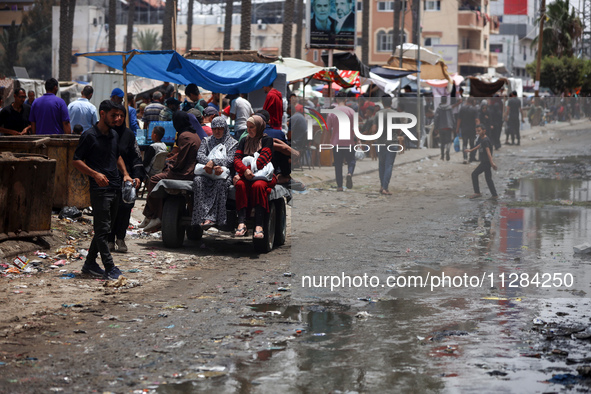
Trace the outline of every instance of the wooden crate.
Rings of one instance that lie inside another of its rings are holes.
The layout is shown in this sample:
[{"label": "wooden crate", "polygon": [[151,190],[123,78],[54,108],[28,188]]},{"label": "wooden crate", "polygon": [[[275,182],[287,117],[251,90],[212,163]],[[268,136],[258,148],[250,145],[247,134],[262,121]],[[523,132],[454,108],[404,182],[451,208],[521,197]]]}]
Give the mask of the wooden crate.
[{"label": "wooden crate", "polygon": [[37,155],[0,153],[0,239],[29,237],[48,234],[51,229],[52,199],[54,188],[56,161]]}]

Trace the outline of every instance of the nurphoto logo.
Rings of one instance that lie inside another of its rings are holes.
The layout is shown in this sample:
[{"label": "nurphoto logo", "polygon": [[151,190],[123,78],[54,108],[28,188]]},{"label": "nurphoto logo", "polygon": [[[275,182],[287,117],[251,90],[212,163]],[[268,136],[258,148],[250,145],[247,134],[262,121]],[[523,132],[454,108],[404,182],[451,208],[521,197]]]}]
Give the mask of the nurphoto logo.
[{"label": "nurphoto logo", "polygon": [[[320,109],[320,112],[306,107],[308,109],[307,118],[307,136],[308,140],[313,140],[314,136],[314,125],[318,125],[321,129],[325,129],[334,134],[336,130],[330,130],[323,114],[329,116],[332,114],[338,118],[338,141],[349,141],[356,139],[363,143],[351,144],[332,144],[323,143],[319,144],[319,151],[336,149],[337,151],[344,150],[359,152],[368,152],[373,145],[378,152],[382,149],[386,149],[391,152],[402,152],[403,146],[398,143],[398,132],[394,133],[395,130],[400,131],[412,141],[418,141],[409,129],[413,128],[417,123],[417,119],[415,115],[405,112],[398,112],[390,110],[378,110],[373,118],[377,120],[377,131],[373,134],[365,134],[360,131],[359,126],[359,115],[356,111],[353,116],[353,123],[352,128],[349,116],[344,112],[337,108],[329,109]],[[381,137],[385,132],[385,140]],[[381,141],[377,142],[370,143],[371,141]],[[352,129],[354,138],[351,134]],[[334,142],[334,138],[330,140]]]}]

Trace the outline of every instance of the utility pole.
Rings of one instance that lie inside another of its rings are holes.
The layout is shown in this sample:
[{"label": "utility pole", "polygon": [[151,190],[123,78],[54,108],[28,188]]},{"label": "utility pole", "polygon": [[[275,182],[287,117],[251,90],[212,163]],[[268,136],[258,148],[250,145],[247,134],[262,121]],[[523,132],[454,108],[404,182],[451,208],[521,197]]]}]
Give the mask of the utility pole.
[{"label": "utility pole", "polygon": [[540,25],[538,39],[538,47],[536,69],[536,81],[534,86],[535,90],[535,97],[539,97],[540,84],[541,62],[542,53],[543,37],[543,29],[545,18],[545,0],[541,0],[540,13]]}]

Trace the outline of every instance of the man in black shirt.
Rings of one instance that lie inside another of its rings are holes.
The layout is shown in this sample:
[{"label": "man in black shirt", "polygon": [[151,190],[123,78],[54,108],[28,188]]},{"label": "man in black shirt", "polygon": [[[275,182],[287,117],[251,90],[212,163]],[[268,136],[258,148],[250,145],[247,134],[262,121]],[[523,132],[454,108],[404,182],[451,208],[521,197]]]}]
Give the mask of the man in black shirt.
[{"label": "man in black shirt", "polygon": [[[111,101],[106,100],[101,103],[99,108],[100,120],[96,125],[84,132],[81,136],[73,158],[73,165],[81,172],[89,176],[91,203],[93,209],[94,221],[93,225],[95,234],[92,240],[85,263],[82,268],[82,273],[103,277],[107,279],[116,279],[121,275],[121,271],[115,265],[109,249],[107,238],[112,228],[112,220],[116,217],[120,199],[122,182],[119,171],[123,174],[123,182],[128,181],[133,182],[127,171],[125,164],[119,152],[119,138],[113,127],[122,114]],[[105,270],[101,269],[96,260],[98,253],[100,253]]]},{"label": "man in black shirt", "polygon": [[[469,97],[467,104],[461,108],[458,117],[456,135],[461,133],[462,143],[464,151],[464,164],[468,164],[468,154],[466,153],[468,145],[473,148],[475,143],[477,118],[478,118],[478,111],[474,104],[474,99]],[[475,153],[470,153],[469,160],[471,162],[476,160]],[[475,149],[470,149],[469,152],[473,152]]]},{"label": "man in black shirt", "polygon": [[27,134],[31,128],[29,120],[30,106],[24,103],[27,97],[25,90],[21,88],[16,88],[14,95],[14,102],[11,104],[3,108],[0,112],[0,133],[7,135],[20,135]]},{"label": "man in black shirt", "polygon": [[479,137],[479,145],[471,149],[467,149],[463,152],[471,152],[477,150],[479,151],[479,156],[481,161],[477,168],[471,174],[474,191],[474,194],[470,198],[472,199],[477,198],[482,196],[479,188],[478,177],[483,171],[484,173],[487,184],[494,200],[499,199],[492,179],[491,168],[495,170],[498,168],[493,161],[492,156],[492,144],[490,140],[486,135],[486,129],[481,125],[476,126],[476,131]]}]

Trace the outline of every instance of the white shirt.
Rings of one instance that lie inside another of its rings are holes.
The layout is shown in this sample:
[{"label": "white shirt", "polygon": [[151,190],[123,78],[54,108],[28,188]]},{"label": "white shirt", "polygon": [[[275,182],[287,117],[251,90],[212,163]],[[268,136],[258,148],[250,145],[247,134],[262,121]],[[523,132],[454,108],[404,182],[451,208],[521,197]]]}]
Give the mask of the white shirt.
[{"label": "white shirt", "polygon": [[235,123],[235,130],[244,130],[247,128],[246,123],[247,119],[253,114],[253,110],[251,105],[249,101],[241,97],[237,97],[231,104],[230,113],[236,116]]}]

